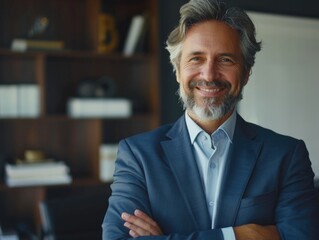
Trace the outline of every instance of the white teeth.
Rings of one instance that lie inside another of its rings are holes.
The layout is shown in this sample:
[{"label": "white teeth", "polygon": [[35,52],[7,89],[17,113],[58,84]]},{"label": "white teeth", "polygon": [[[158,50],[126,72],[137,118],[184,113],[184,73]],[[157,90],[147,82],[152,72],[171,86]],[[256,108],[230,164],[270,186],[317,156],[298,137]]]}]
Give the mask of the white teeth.
[{"label": "white teeth", "polygon": [[207,92],[211,92],[209,93],[214,92],[218,92],[221,90],[219,89],[215,89],[217,88],[211,89],[201,88],[200,90]]}]

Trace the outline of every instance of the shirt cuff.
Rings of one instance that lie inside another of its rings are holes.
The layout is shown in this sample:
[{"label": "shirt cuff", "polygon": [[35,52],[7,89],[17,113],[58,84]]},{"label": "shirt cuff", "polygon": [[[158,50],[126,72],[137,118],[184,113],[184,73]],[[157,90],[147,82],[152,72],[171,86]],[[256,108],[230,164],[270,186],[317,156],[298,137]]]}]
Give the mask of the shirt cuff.
[{"label": "shirt cuff", "polygon": [[228,228],[223,228],[221,229],[223,234],[224,239],[227,240],[236,240],[234,232],[233,227],[226,227]]}]

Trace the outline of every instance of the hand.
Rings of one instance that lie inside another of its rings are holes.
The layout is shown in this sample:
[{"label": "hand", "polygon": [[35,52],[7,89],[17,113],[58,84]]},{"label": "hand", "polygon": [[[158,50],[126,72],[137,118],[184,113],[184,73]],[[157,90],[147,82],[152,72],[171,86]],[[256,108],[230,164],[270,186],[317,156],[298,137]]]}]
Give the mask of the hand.
[{"label": "hand", "polygon": [[[134,238],[142,236],[155,236],[164,235],[158,224],[151,218],[140,210],[135,210],[133,215],[126,213],[122,213],[122,219],[125,221],[124,226],[130,229],[129,234]],[[255,224],[248,224],[237,227],[234,227],[235,237],[236,235],[236,240],[280,240],[280,236],[279,233],[274,225],[264,226],[259,225]]]},{"label": "hand", "polygon": [[133,215],[126,213],[122,213],[121,218],[125,221],[124,226],[128,228],[130,230],[129,234],[134,238],[142,236],[156,236],[163,235],[163,233],[161,229],[157,223],[151,218],[140,210],[135,210]]},{"label": "hand", "polygon": [[238,227],[234,227],[234,229],[236,240],[280,240],[280,236],[276,226],[272,225],[267,226],[263,226],[255,224],[246,224],[248,225],[243,225]]}]

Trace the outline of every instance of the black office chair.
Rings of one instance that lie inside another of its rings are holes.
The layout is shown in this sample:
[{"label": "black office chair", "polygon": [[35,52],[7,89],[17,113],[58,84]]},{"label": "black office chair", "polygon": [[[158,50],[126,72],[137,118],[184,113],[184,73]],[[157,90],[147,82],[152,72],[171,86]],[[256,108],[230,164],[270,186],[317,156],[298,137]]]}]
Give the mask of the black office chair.
[{"label": "black office chair", "polygon": [[101,226],[108,204],[108,193],[103,194],[99,193],[100,194],[90,194],[71,196],[55,199],[42,201],[40,204],[40,210],[43,234],[42,238],[46,240],[100,240],[102,237],[102,231]]}]

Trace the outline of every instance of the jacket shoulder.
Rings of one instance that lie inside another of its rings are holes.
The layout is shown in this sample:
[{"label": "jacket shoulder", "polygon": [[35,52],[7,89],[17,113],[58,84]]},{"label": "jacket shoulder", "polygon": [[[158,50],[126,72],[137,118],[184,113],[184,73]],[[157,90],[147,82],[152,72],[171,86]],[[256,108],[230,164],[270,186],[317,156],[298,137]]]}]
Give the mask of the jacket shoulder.
[{"label": "jacket shoulder", "polygon": [[262,138],[265,141],[271,143],[293,145],[297,144],[299,142],[303,142],[303,141],[292,136],[287,135],[259,125],[253,123],[247,122],[246,123],[247,128],[251,129],[256,133],[256,137],[258,138]]},{"label": "jacket shoulder", "polygon": [[148,144],[152,143],[159,142],[164,140],[167,139],[167,132],[172,128],[173,124],[166,124],[152,130],[144,132],[130,136],[120,141],[125,141],[131,144],[135,143],[134,144],[138,143],[150,145]]}]

